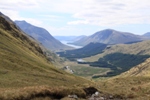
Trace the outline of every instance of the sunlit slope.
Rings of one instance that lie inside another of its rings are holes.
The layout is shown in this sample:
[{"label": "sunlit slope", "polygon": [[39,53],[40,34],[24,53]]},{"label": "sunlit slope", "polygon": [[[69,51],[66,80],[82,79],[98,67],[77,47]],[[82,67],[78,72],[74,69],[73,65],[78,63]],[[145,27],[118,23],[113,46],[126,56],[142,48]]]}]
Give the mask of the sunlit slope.
[{"label": "sunlit slope", "polygon": [[149,58],[142,63],[132,68],[128,71],[125,72],[120,75],[110,78],[106,80],[100,81],[98,83],[99,88],[100,86],[101,91],[105,92],[106,93],[110,93],[115,96],[119,98],[138,100],[149,100],[150,86],[149,81],[150,83],[150,58]]},{"label": "sunlit slope", "polygon": [[31,40],[23,33],[13,24],[7,21],[2,17],[0,15],[0,70],[0,87],[13,87],[32,86],[46,85],[53,86],[69,86],[67,87],[77,84],[81,84],[88,82],[87,80],[80,78],[76,77],[72,75],[57,69],[47,60],[38,44]]},{"label": "sunlit slope", "polygon": [[96,61],[100,58],[106,55],[116,53],[130,54],[141,55],[150,55],[150,40],[145,40],[147,41],[137,42],[139,43],[127,44],[120,44],[111,46],[102,53],[98,54],[97,55],[85,58],[86,61],[92,61],[90,62]]}]

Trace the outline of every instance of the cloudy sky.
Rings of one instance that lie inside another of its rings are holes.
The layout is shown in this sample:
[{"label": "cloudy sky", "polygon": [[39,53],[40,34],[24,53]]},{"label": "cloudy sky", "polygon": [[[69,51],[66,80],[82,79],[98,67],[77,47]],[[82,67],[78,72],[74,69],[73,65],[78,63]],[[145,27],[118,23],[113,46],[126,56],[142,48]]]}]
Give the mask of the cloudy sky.
[{"label": "cloudy sky", "polygon": [[129,32],[140,35],[150,31],[150,0],[0,0],[0,11],[4,14],[8,16],[13,20],[25,20],[30,23],[34,25],[42,27],[48,30],[51,34],[56,36],[57,35],[90,35],[98,31],[105,29],[116,29],[114,30]]}]

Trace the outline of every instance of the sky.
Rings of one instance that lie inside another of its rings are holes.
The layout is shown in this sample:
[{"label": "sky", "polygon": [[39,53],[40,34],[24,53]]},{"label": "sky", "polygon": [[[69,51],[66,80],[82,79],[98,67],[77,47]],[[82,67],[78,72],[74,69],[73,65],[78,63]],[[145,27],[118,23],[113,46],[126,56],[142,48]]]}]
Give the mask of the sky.
[{"label": "sky", "polygon": [[106,29],[112,29],[124,32],[130,32],[139,35],[141,35],[147,32],[150,32],[150,0],[0,0],[0,11],[4,14],[8,16],[13,20],[24,20],[36,26],[42,27],[49,31],[51,35],[56,36],[68,36],[91,35],[98,31],[100,31]]}]

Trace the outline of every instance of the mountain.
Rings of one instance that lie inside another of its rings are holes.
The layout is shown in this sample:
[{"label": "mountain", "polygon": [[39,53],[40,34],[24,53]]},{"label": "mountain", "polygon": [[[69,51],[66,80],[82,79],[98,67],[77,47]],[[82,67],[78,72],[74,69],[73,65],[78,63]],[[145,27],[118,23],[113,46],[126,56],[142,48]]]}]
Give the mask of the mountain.
[{"label": "mountain", "polygon": [[125,32],[121,32],[114,30],[110,29],[106,29],[106,30],[99,31],[90,36],[87,37],[79,40],[73,43],[74,44],[76,45],[80,45],[84,46],[92,42],[95,42],[107,44],[115,44],[126,43],[135,42],[142,41],[143,39],[141,36],[135,35],[131,33]]},{"label": "mountain", "polygon": [[36,41],[31,38],[22,31],[11,21],[10,22],[4,17],[0,15],[0,68],[0,90],[4,92],[0,92],[0,99],[3,100],[31,100],[35,99],[40,98],[40,100],[45,97],[47,97],[53,99],[60,99],[72,93],[76,94],[80,97],[85,97],[86,93],[84,90],[86,87],[82,84],[86,84],[86,86],[91,82],[83,78],[81,78],[57,69],[47,58],[44,54],[43,50],[42,49]]},{"label": "mountain", "polygon": [[143,36],[148,37],[150,37],[150,32],[148,32],[143,35]]},{"label": "mountain", "polygon": [[15,22],[23,31],[37,40],[44,45],[47,49],[55,51],[70,49],[72,48],[63,44],[59,41],[54,38],[46,29],[32,25],[31,24],[26,22],[27,21],[15,21]]}]

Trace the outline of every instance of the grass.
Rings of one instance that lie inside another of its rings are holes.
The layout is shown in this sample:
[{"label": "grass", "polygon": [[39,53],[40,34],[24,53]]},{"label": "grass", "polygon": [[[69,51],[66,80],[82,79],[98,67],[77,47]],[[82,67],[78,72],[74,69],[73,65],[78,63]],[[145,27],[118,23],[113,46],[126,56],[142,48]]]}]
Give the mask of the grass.
[{"label": "grass", "polygon": [[117,76],[106,79],[97,79],[96,87],[100,89],[99,90],[105,94],[109,94],[113,95],[114,98],[125,99],[130,100],[149,100],[150,96],[149,93],[150,95],[150,73],[150,58],[149,58],[142,63],[132,68],[128,71],[121,74]]},{"label": "grass", "polygon": [[102,53],[89,57],[84,58],[85,61],[91,62],[98,61],[98,59],[103,57],[109,54],[116,53],[132,54],[143,55],[150,55],[150,48],[149,44],[150,46],[150,41],[148,41],[150,40],[146,41],[130,44],[123,44],[113,45],[108,49],[107,49]]},{"label": "grass", "polygon": [[105,68],[91,67],[87,64],[79,64],[76,62],[70,61],[66,61],[65,64],[66,66],[70,66],[70,69],[74,71],[74,74],[80,76],[85,77],[90,79],[94,76],[106,74],[109,70],[110,72],[110,69],[109,68]]},{"label": "grass", "polygon": [[86,98],[86,91],[84,91],[84,89],[80,87],[79,89],[79,87],[75,87],[69,88],[64,87],[60,86],[62,87],[58,87],[42,86],[35,86],[37,87],[33,86],[35,87],[27,87],[15,89],[8,89],[2,90],[4,89],[0,89],[1,90],[0,95],[0,99],[3,100],[10,100],[11,97],[11,100],[32,100],[41,98],[42,99],[46,98],[48,99],[52,98],[50,99],[60,99],[64,97],[67,97],[69,93],[71,96],[71,94],[75,94],[78,95],[79,98]]},{"label": "grass", "polygon": [[[123,99],[148,100],[150,97],[150,77],[144,76],[136,76],[124,77],[120,76],[108,79],[103,79],[95,83],[80,77],[75,76],[72,74],[67,73],[54,67],[52,63],[48,61],[46,57],[43,54],[39,45],[34,41],[29,39],[12,24],[6,21],[4,18],[0,17],[0,70],[0,100],[36,100],[45,99],[45,100],[66,98],[70,94],[76,94],[79,98],[83,98],[85,99],[87,95],[89,95],[87,90],[90,86],[95,87],[102,93],[106,95],[108,94],[113,95],[114,98]],[[105,70],[106,71],[110,69],[91,69],[89,66],[76,64],[73,62],[67,62],[66,64],[77,70],[81,71],[79,74],[83,72],[86,73],[87,78],[88,76],[93,74],[98,73]],[[91,70],[91,73],[87,72]]]},{"label": "grass", "polygon": [[102,92],[105,94],[109,94],[113,95],[113,97],[121,99],[125,99],[130,100],[130,99],[137,100],[149,100],[150,86],[149,81],[150,83],[150,77],[144,77],[140,76],[142,77],[123,77],[125,78],[119,77],[111,78],[106,80],[102,80],[98,82],[97,81],[97,86],[100,90]]},{"label": "grass", "polygon": [[[0,16],[0,68],[0,98],[3,100],[3,99],[10,100],[16,100],[14,99],[21,100],[25,98],[28,99],[33,99],[38,96],[38,98],[42,97],[43,95],[47,97],[47,92],[42,93],[44,92],[42,91],[48,91],[48,95],[52,93],[51,89],[55,89],[61,91],[62,93],[65,91],[69,91],[67,90],[68,88],[70,92],[66,92],[65,96],[66,95],[74,91],[79,87],[83,88],[86,83],[88,87],[92,82],[90,81],[76,76],[57,69],[48,59],[43,53],[43,52],[39,45],[35,41],[28,38],[24,33],[17,29],[15,25],[6,21],[3,17]],[[79,92],[79,95],[82,94],[82,92]],[[60,88],[59,87],[63,87],[66,89]],[[56,92],[56,94],[58,94],[59,95],[60,94]],[[46,89],[48,88],[49,90]]]},{"label": "grass", "polygon": [[126,72],[121,74],[120,76],[123,77],[136,76],[142,76],[149,77],[150,75],[150,58],[147,59],[142,63],[130,69],[130,70]]}]

